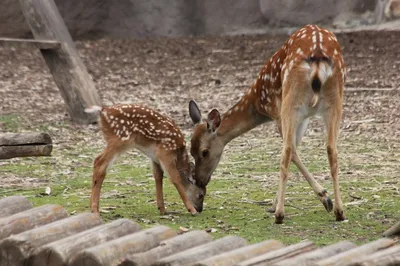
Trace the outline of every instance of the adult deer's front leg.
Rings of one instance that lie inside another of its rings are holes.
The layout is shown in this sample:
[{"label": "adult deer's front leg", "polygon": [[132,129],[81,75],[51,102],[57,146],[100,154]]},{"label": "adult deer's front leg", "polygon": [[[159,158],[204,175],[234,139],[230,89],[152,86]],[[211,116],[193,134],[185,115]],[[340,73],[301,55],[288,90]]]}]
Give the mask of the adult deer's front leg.
[{"label": "adult deer's front leg", "polygon": [[165,213],[165,208],[163,194],[163,171],[159,164],[158,164],[154,162],[152,163],[153,175],[153,176],[155,180],[156,190],[156,201],[158,209],[159,210],[161,215],[164,215]]}]

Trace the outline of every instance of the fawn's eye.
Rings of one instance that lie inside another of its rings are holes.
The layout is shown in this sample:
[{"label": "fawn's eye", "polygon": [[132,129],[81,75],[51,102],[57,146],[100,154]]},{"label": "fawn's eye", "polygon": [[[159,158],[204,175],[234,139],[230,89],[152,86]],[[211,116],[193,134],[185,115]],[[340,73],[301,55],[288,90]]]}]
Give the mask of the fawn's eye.
[{"label": "fawn's eye", "polygon": [[204,158],[208,156],[209,154],[209,150],[208,149],[204,149],[202,152],[202,157]]}]

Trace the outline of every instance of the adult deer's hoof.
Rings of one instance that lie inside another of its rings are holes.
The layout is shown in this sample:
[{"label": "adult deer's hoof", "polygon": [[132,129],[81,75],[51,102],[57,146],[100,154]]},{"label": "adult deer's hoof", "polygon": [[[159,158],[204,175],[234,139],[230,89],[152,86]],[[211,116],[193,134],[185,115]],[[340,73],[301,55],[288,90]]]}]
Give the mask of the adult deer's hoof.
[{"label": "adult deer's hoof", "polygon": [[331,198],[330,200],[329,196],[327,196],[325,197],[321,200],[327,212],[331,212],[333,208],[333,204]]},{"label": "adult deer's hoof", "polygon": [[283,223],[284,215],[285,214],[275,214],[275,224],[281,224]]},{"label": "adult deer's hoof", "polygon": [[336,221],[343,221],[347,220],[347,219],[344,214],[343,210],[340,211],[336,210],[335,209],[334,213],[336,217]]}]

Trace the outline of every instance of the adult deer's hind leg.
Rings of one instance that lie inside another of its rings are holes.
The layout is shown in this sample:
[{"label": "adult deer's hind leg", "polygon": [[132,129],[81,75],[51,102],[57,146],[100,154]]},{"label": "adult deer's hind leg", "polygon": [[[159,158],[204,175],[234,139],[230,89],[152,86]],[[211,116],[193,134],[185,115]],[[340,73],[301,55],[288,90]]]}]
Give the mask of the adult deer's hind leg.
[{"label": "adult deer's hind leg", "polygon": [[95,158],[94,165],[92,181],[92,187],[90,204],[92,212],[97,213],[99,212],[99,204],[101,187],[105,177],[108,168],[117,155],[117,150],[108,145],[105,150],[98,156]]},{"label": "adult deer's hind leg", "polygon": [[160,165],[154,162],[152,162],[152,164],[153,176],[155,180],[156,190],[156,198],[157,206],[159,210],[161,215],[164,215],[165,213],[165,208],[163,194],[163,171]]}]

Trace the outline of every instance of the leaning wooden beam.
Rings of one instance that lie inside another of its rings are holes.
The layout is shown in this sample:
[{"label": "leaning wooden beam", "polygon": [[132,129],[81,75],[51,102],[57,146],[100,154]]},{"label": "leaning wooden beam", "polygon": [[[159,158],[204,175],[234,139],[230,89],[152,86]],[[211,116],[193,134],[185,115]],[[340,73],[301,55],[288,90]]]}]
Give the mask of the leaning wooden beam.
[{"label": "leaning wooden beam", "polygon": [[121,266],[130,266],[139,265],[143,266],[150,265],[155,262],[163,258],[171,255],[203,244],[208,243],[212,241],[212,236],[204,231],[193,231],[186,233],[161,242],[159,246],[150,250],[146,252],[131,255],[126,257],[120,265]]},{"label": "leaning wooden beam", "polygon": [[396,235],[400,235],[400,221],[398,222],[386,231],[383,234],[384,237],[391,237]]},{"label": "leaning wooden beam", "polygon": [[213,265],[226,266],[234,265],[238,263],[257,256],[263,254],[285,247],[281,242],[274,240],[268,240],[263,242],[247,246],[240,248],[214,256],[196,263],[192,265],[201,266],[209,266]]},{"label": "leaning wooden beam", "polygon": [[141,227],[136,223],[127,219],[119,219],[107,224],[101,225],[82,232],[45,245],[35,252],[35,254],[31,257],[29,266],[51,266],[68,265],[72,257],[85,249],[110,241],[126,235],[134,233],[141,230]]},{"label": "leaning wooden beam", "polygon": [[348,266],[373,266],[377,265],[382,266],[389,266],[400,265],[400,245],[396,245],[396,246],[391,247],[374,253],[368,256],[366,256],[357,260],[353,263],[352,263]]},{"label": "leaning wooden beam", "polygon": [[344,252],[356,247],[354,243],[347,241],[341,241],[343,242],[336,243],[313,251],[298,255],[288,259],[279,262],[273,265],[276,266],[303,266],[312,265],[316,261],[328,258],[342,252]]},{"label": "leaning wooden beam", "polygon": [[379,239],[370,243],[349,250],[349,251],[341,253],[323,260],[314,263],[320,266],[343,265],[348,265],[350,264],[365,254],[370,254],[375,252],[379,250],[387,248],[395,244],[394,240],[382,238],[384,239]]},{"label": "leaning wooden beam", "polygon": [[101,244],[85,250],[71,259],[70,266],[79,266],[83,265],[87,266],[91,266],[114,265],[120,263],[121,259],[128,254],[143,252],[151,249],[159,245],[159,242],[177,235],[176,231],[166,226],[156,226],[156,227],[122,237],[103,244]]},{"label": "leaning wooden beam", "polygon": [[73,121],[84,124],[97,121],[97,117],[93,114],[84,113],[84,109],[93,105],[101,106],[101,100],[89,75],[86,68],[77,53],[75,45],[61,16],[53,0],[19,0],[23,14],[30,27],[35,39],[39,40],[48,39],[60,41],[61,45],[60,49],[54,50],[40,50],[43,56],[67,106],[68,113]]},{"label": "leaning wooden beam", "polygon": [[311,241],[305,241],[300,243],[283,248],[276,250],[277,251],[267,253],[250,259],[237,264],[241,266],[266,265],[272,265],[280,261],[297,255],[303,253],[311,251],[317,248]]},{"label": "leaning wooden beam", "polygon": [[64,219],[33,229],[7,238],[0,242],[0,260],[2,265],[26,265],[28,260],[35,250],[46,244],[62,238],[67,237],[99,225],[103,223],[99,215],[91,213],[84,213]]},{"label": "leaning wooden beam", "polygon": [[154,266],[167,266],[190,265],[196,262],[207,258],[216,255],[242,247],[247,245],[247,241],[242,238],[235,236],[227,236],[222,238],[215,241],[192,248],[167,257],[160,260],[152,264]]},{"label": "leaning wooden beam", "polygon": [[36,48],[44,50],[51,49],[57,49],[61,47],[61,46],[60,42],[52,40],[39,40],[25,39],[5,38],[0,38],[0,44],[3,45],[12,45],[10,46],[19,45],[25,45],[25,44],[34,46]]},{"label": "leaning wooden beam", "polygon": [[21,196],[9,196],[0,200],[0,218],[6,217],[29,209],[33,208],[33,204],[25,197]]},{"label": "leaning wooden beam", "polygon": [[62,206],[50,204],[34,208],[0,219],[0,240],[1,240],[13,234],[17,234],[43,225],[48,224],[53,222],[64,218],[68,216],[67,212]]},{"label": "leaning wooden beam", "polygon": [[39,156],[50,156],[52,149],[52,140],[50,136],[46,133],[34,132],[29,132],[27,133],[8,133],[0,134],[0,159],[7,159],[16,157]]}]

